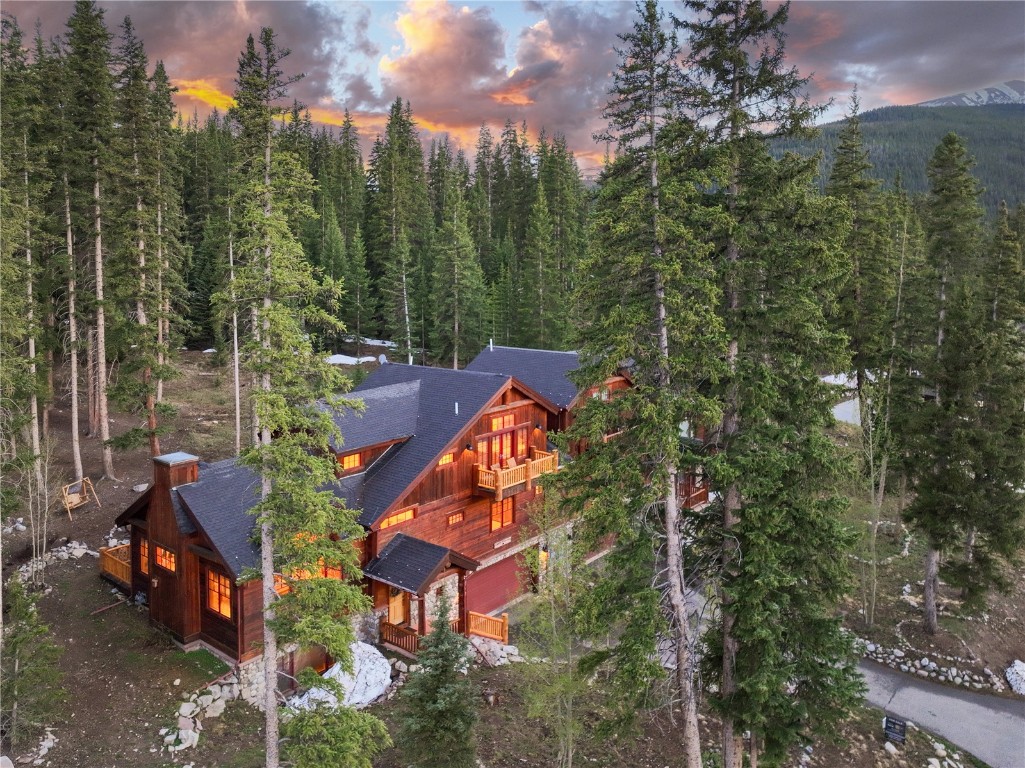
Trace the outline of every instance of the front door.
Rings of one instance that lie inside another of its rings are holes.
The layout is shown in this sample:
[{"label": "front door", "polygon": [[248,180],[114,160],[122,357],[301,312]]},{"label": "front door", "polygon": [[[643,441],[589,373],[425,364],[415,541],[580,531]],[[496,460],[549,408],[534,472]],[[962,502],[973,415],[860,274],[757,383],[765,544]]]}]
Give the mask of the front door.
[{"label": "front door", "polygon": [[390,624],[401,625],[408,623],[409,619],[409,593],[392,587],[389,594],[388,613],[388,620]]}]

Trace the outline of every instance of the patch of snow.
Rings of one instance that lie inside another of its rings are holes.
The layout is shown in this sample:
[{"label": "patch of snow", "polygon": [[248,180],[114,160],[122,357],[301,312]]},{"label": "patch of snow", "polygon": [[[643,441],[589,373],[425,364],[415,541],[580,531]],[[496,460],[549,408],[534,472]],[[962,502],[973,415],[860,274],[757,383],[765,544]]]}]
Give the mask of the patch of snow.
[{"label": "patch of snow", "polygon": [[324,359],[328,364],[335,365],[355,365],[367,362],[374,362],[377,358],[374,356],[368,356],[356,357],[340,354],[334,354]]},{"label": "patch of snow", "polygon": [[[343,705],[358,708],[365,707],[383,695],[391,682],[391,666],[383,654],[371,645],[356,641],[350,646],[353,656],[353,674],[346,673],[337,663],[323,673],[323,677],[336,680],[344,691]],[[314,688],[303,694],[292,698],[288,705],[294,709],[309,709],[322,702],[331,707],[338,706],[337,698],[329,691],[321,688]]]},{"label": "patch of snow", "polygon": [[1015,693],[1025,696],[1025,662],[1016,659],[1005,671],[1005,676],[1011,688]]},{"label": "patch of snow", "polygon": [[860,410],[857,398],[838,403],[832,410],[834,418],[838,421],[858,426],[860,426]]}]

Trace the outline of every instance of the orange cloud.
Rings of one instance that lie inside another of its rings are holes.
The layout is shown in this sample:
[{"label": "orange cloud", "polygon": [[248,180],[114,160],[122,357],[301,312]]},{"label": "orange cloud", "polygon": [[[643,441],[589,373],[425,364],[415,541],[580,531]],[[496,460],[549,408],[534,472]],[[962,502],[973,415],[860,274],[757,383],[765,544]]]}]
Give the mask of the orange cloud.
[{"label": "orange cloud", "polygon": [[493,100],[501,104],[516,106],[527,106],[536,103],[527,93],[528,88],[533,84],[528,82],[527,83],[511,84],[500,90],[491,93],[490,96]]},{"label": "orange cloud", "polygon": [[221,90],[216,84],[204,79],[192,80],[181,79],[172,81],[178,90],[180,96],[188,97],[215,108],[224,111],[234,106],[235,102],[232,96]]}]

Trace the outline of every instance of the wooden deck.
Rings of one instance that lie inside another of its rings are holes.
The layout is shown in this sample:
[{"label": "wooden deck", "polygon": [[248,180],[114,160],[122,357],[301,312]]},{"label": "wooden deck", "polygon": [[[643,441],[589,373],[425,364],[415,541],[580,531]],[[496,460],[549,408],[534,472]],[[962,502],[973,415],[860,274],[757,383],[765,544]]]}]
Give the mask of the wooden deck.
[{"label": "wooden deck", "polygon": [[534,481],[543,474],[558,471],[558,451],[549,452],[532,448],[530,458],[520,464],[502,469],[490,469],[479,464],[474,464],[474,485],[478,492],[494,496],[496,501],[501,501],[510,489],[528,490],[533,487]]},{"label": "wooden deck", "polygon": [[101,575],[127,591],[131,592],[131,544],[125,544],[113,547],[103,547],[99,549],[100,556],[99,563]]}]

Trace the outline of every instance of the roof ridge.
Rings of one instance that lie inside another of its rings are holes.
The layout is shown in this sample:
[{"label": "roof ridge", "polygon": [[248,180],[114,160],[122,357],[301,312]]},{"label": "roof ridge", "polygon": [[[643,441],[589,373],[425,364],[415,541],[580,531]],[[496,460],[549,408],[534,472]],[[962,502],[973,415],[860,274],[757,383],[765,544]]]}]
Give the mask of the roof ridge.
[{"label": "roof ridge", "polygon": [[556,354],[579,355],[578,350],[555,350],[523,347],[519,347],[500,345],[494,345],[489,347],[485,347],[482,351],[483,353],[492,349],[501,349],[521,351],[538,352]]}]

